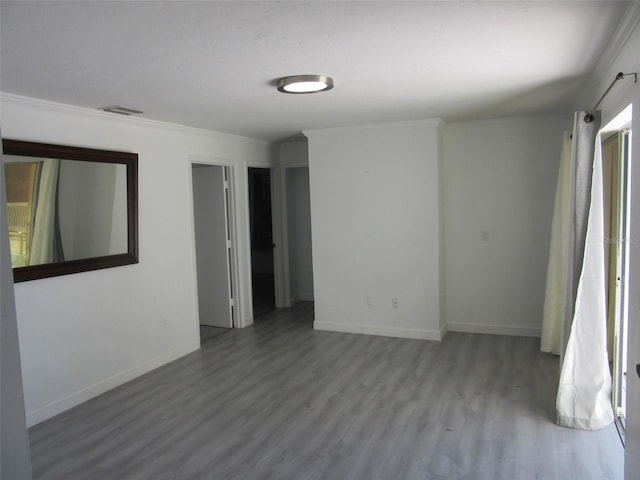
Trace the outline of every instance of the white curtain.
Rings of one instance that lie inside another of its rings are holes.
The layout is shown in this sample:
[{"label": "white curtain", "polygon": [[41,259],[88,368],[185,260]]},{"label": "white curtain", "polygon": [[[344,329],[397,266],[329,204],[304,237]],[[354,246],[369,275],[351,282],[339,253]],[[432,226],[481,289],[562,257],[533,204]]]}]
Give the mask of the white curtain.
[{"label": "white curtain", "polygon": [[559,355],[561,351],[562,339],[562,329],[569,299],[567,294],[568,264],[569,251],[568,247],[570,239],[569,230],[570,217],[569,213],[570,203],[570,184],[572,147],[571,134],[566,132],[563,139],[560,166],[555,197],[555,201],[547,278],[543,316],[543,324],[541,336],[541,350]]},{"label": "white curtain", "polygon": [[595,142],[595,150],[590,204],[583,265],[577,292],[575,312],[562,365],[556,407],[558,425],[589,430],[602,428],[612,423],[614,419],[611,397],[612,380],[608,362],[607,343],[605,283],[604,230],[603,181],[601,151],[601,139],[598,133]]},{"label": "white curtain", "polygon": [[571,147],[571,157],[567,166],[567,155],[563,155],[556,197],[543,326],[541,350],[560,354],[561,371],[556,404],[557,423],[563,426],[590,430],[602,428],[614,420],[611,400],[611,376],[608,363],[607,346],[604,254],[604,219],[601,141],[598,131],[600,122],[599,111],[590,122],[585,121],[585,112],[576,112]]},{"label": "white curtain", "polygon": [[59,261],[58,249],[59,249],[58,239],[59,228],[57,224],[57,195],[60,161],[56,159],[46,159],[42,164],[38,189],[33,232],[29,260],[29,265],[37,265]]}]

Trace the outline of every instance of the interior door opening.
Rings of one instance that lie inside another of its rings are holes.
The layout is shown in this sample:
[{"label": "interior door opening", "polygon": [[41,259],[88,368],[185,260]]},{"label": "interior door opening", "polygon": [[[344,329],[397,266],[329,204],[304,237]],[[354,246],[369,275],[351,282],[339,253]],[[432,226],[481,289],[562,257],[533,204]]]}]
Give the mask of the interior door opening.
[{"label": "interior door opening", "polygon": [[248,168],[251,253],[252,286],[254,319],[261,317],[275,309],[274,246],[272,228],[271,177],[270,168]]},{"label": "interior door opening", "polygon": [[233,239],[231,203],[230,167],[216,165],[192,164],[193,203],[198,303],[201,343],[223,333],[234,326],[235,307],[234,302]]},{"label": "interior door opening", "polygon": [[286,208],[288,236],[289,289],[291,305],[295,305],[298,302],[314,302],[312,247],[310,202],[309,167],[286,168],[286,194],[287,204]]}]

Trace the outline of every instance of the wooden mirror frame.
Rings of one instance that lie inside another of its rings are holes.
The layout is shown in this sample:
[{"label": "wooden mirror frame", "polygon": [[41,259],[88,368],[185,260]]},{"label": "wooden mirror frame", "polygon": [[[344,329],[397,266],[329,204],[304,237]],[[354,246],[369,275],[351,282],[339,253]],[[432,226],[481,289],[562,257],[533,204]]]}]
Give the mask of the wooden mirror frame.
[{"label": "wooden mirror frame", "polygon": [[14,282],[20,282],[63,275],[96,270],[138,263],[138,154],[132,153],[102,150],[56,145],[8,139],[2,139],[3,155],[36,157],[104,163],[121,164],[126,165],[127,190],[127,253],[37,265],[13,268]]}]

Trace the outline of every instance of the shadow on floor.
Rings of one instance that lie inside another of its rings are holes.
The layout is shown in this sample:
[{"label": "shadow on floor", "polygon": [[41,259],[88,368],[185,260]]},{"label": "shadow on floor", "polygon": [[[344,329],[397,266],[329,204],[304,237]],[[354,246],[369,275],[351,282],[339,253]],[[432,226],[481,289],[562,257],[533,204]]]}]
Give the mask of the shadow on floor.
[{"label": "shadow on floor", "polygon": [[206,325],[200,325],[200,343],[204,344],[205,342],[224,334],[230,331],[231,329],[219,327],[210,326]]}]

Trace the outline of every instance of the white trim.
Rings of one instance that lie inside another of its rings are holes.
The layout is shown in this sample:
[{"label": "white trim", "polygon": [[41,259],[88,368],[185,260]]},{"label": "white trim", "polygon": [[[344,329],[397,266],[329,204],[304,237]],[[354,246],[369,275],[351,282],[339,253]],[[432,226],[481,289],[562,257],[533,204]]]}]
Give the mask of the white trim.
[{"label": "white trim", "polygon": [[[238,328],[244,328],[250,325],[254,322],[251,254],[249,184],[248,171],[249,167],[247,163],[243,162],[235,172],[234,178],[236,183],[236,188],[234,192],[237,206],[245,206],[242,209],[238,208],[235,213],[236,230],[237,234],[237,248],[239,295],[241,290],[246,296],[240,296],[244,307],[242,312],[242,316],[238,315]],[[242,202],[238,201],[240,198],[242,194]],[[240,255],[241,252],[245,252],[244,254]]]},{"label": "white trim", "polygon": [[445,123],[439,118],[427,118],[425,119],[406,121],[388,122],[374,123],[359,125],[350,125],[339,127],[320,128],[303,130],[302,134],[309,138],[309,134],[316,132],[325,132],[351,130],[364,130],[378,128],[405,128],[409,126],[416,126],[428,128],[440,128]]},{"label": "white trim", "polygon": [[[248,165],[244,162],[232,169],[233,188],[232,192],[234,208],[233,216],[231,220],[234,224],[233,228],[235,233],[234,247],[235,253],[234,259],[236,263],[236,283],[235,287],[236,297],[236,327],[243,328],[253,324],[253,296],[250,234],[248,170]],[[242,202],[238,200],[243,193]]]},{"label": "white trim", "polygon": [[456,332],[473,333],[514,336],[533,337],[541,337],[541,327],[535,327],[508,326],[502,325],[478,324],[459,322],[450,322],[446,325],[446,329],[450,332]]},{"label": "white trim", "polygon": [[442,335],[441,331],[398,327],[394,327],[379,325],[349,324],[330,322],[324,322],[314,321],[313,326],[314,330],[361,334],[414,339],[438,341],[442,340]]},{"label": "white trim", "polygon": [[0,92],[0,102],[22,106],[29,106],[51,111],[70,114],[81,115],[98,119],[116,122],[120,124],[125,123],[141,126],[145,126],[177,132],[204,136],[221,140],[230,140],[264,146],[270,143],[266,140],[231,134],[166,122],[139,117],[131,116],[125,116],[102,111],[102,110],[76,106],[54,102],[12,94]]},{"label": "white trim", "polygon": [[612,39],[607,43],[604,51],[598,60],[595,67],[592,71],[607,71],[612,64],[616,59],[628,41],[630,37],[640,22],[640,2],[632,2],[625,12],[622,20]]},{"label": "white trim", "polygon": [[[627,43],[631,35],[640,23],[640,2],[635,1],[630,4],[624,15],[620,25],[609,42],[607,42],[605,49],[596,63],[583,87],[578,93],[574,106],[576,109],[587,108],[591,108],[591,105],[586,105],[582,104],[584,95],[594,90],[598,92],[599,86],[607,84],[612,80],[616,72],[612,72],[611,77],[602,78],[592,72],[608,72]],[[626,71],[622,73],[631,73]]]},{"label": "white trim", "polygon": [[129,369],[114,375],[73,393],[63,398],[26,413],[27,427],[35,425],[69,409],[121,385],[125,383],[197,350],[200,348],[199,342],[191,342],[182,346],[141,365]]},{"label": "white trim", "polygon": [[271,188],[272,236],[275,247],[273,250],[273,255],[275,298],[275,304],[276,308],[284,308],[292,306],[291,301],[287,302],[291,295],[290,291],[289,268],[288,245],[288,227],[286,203],[286,183],[285,170],[280,167],[270,168]]},{"label": "white trim", "polygon": [[297,296],[295,297],[295,301],[304,301],[313,302],[314,300],[314,295],[313,291],[309,292],[299,292]]},{"label": "white trim", "polygon": [[230,280],[229,285],[229,292],[232,326],[238,329],[243,324],[242,317],[243,306],[242,297],[243,293],[240,288],[240,283],[238,279],[239,270],[236,213],[237,207],[234,193],[236,188],[235,181],[235,167],[232,165],[226,165],[222,167],[224,177],[226,177],[225,191],[225,215],[228,217],[224,227],[227,232],[227,258],[228,272]]},{"label": "white trim", "polygon": [[444,338],[448,332],[448,328],[447,324],[442,324],[440,328],[440,338],[443,339],[445,339]]}]

